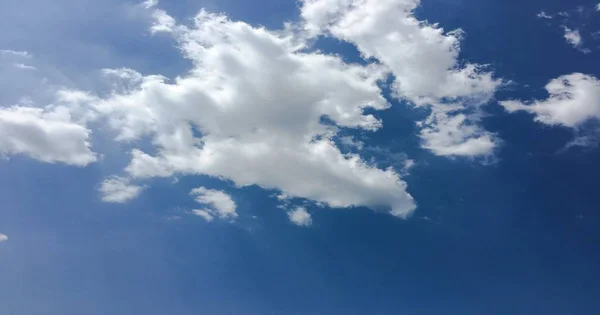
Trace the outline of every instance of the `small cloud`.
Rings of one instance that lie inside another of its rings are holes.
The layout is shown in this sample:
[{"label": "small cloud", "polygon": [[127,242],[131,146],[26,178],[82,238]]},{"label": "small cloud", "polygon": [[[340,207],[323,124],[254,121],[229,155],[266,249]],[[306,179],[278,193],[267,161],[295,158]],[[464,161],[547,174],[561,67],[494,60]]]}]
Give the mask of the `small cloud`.
[{"label": "small cloud", "polygon": [[417,164],[416,163],[414,160],[410,159],[406,159],[403,163],[403,171],[408,171],[413,167]]},{"label": "small cloud", "polygon": [[288,212],[288,216],[290,221],[296,225],[299,226],[303,227],[307,227],[312,225],[312,219],[311,214],[307,212],[305,208],[301,207],[298,207],[293,210]]},{"label": "small cloud", "polygon": [[359,150],[362,150],[364,146],[364,143],[361,141],[355,140],[354,137],[350,136],[342,136],[344,137],[340,137],[340,143],[344,146],[351,148],[355,148]]},{"label": "small cloud", "polygon": [[166,217],[166,220],[169,221],[176,221],[181,219],[181,217],[179,216],[173,215],[175,216],[170,216]]},{"label": "small cloud", "polygon": [[214,211],[198,209],[196,210],[192,210],[192,213],[203,218],[208,222],[210,222],[214,220],[214,216],[211,213]]},{"label": "small cloud", "polygon": [[8,240],[8,236],[4,234],[0,233],[0,242],[4,242]]},{"label": "small cloud", "polygon": [[585,49],[581,47],[583,43],[582,37],[581,36],[579,30],[573,30],[565,26],[563,26],[563,28],[565,32],[564,36],[565,40],[575,48],[583,52],[584,53],[589,53],[590,51],[589,49]]},{"label": "small cloud", "polygon": [[114,176],[103,181],[99,190],[102,195],[101,199],[105,202],[114,203],[124,203],[137,197],[141,194],[145,187],[141,186],[131,185],[129,183],[129,179],[116,176]]},{"label": "small cloud", "polygon": [[600,11],[600,3],[598,3],[595,7],[596,11]]},{"label": "small cloud", "polygon": [[238,217],[236,210],[237,206],[235,202],[232,200],[231,196],[223,191],[208,189],[201,187],[193,189],[189,194],[194,197],[197,202],[210,207],[210,209],[193,210],[193,214],[201,216],[210,222],[215,216],[224,219],[234,219]]},{"label": "small cloud", "polygon": [[541,12],[536,15],[539,18],[547,19],[551,19],[553,18],[552,16],[547,14],[543,11],[539,11]]},{"label": "small cloud", "polygon": [[149,9],[153,7],[157,6],[159,1],[157,0],[146,0],[141,4],[143,8]]},{"label": "small cloud", "polygon": [[14,66],[21,69],[28,70],[37,70],[37,68],[33,66],[28,65],[21,63],[15,63]]},{"label": "small cloud", "polygon": [[0,50],[0,54],[11,55],[19,57],[27,58],[31,58],[32,56],[31,54],[26,51],[21,51],[2,49],[4,50]]},{"label": "small cloud", "polygon": [[287,195],[282,193],[282,194],[275,195],[275,198],[279,200],[280,201],[288,201],[292,198],[291,197]]}]

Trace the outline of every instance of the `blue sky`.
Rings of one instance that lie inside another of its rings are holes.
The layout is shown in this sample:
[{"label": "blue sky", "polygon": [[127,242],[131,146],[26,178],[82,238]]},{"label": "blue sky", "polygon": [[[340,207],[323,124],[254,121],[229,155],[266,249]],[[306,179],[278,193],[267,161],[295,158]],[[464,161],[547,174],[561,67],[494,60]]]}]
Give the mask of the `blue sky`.
[{"label": "blue sky", "polygon": [[600,216],[597,193],[600,128],[600,12],[597,1],[404,0],[208,1],[55,1],[25,0],[0,2],[0,314],[438,314],[597,314],[600,291]]}]

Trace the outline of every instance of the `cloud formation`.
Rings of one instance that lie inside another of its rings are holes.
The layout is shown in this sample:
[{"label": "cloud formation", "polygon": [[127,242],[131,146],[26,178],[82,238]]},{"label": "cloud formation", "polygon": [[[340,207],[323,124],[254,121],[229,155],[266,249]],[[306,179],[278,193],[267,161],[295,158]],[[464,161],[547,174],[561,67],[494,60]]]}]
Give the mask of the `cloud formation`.
[{"label": "cloud formation", "polygon": [[419,4],[418,0],[393,1],[389,0],[346,0],[342,1],[320,0],[302,0],[301,15],[305,22],[304,27],[310,36],[327,35],[355,44],[364,58],[375,58],[385,65],[394,76],[393,88],[397,97],[411,102],[417,106],[429,106],[432,111],[431,116],[420,124],[422,131],[423,146],[438,155],[451,156],[477,156],[490,154],[496,143],[495,136],[479,126],[480,114],[480,106],[487,103],[493,96],[501,81],[494,78],[490,72],[486,72],[484,66],[475,64],[460,65],[458,58],[460,50],[461,30],[446,32],[436,24],[420,21],[414,16],[413,11]]},{"label": "cloud formation", "polygon": [[212,215],[210,211],[206,210],[199,209],[193,210],[192,211],[193,214],[201,217],[207,221],[207,222],[211,222],[214,220],[214,216]]},{"label": "cloud formation", "polygon": [[3,242],[8,241],[8,236],[4,234],[0,233],[0,242]]},{"label": "cloud formation", "polygon": [[547,19],[551,19],[554,17],[552,16],[547,14],[543,11],[539,11],[541,12],[536,15],[539,18]]},{"label": "cloud formation", "polygon": [[114,176],[107,179],[102,182],[99,190],[101,194],[102,201],[112,203],[124,203],[130,200],[137,198],[141,194],[145,187],[130,184],[128,179],[121,177]]},{"label": "cloud formation", "polygon": [[288,217],[290,221],[294,224],[298,226],[305,227],[311,226],[312,224],[312,219],[311,214],[307,212],[305,208],[301,207],[298,207],[288,212]]},{"label": "cloud formation", "polygon": [[91,132],[85,126],[73,121],[69,109],[61,106],[51,107],[46,109],[20,106],[0,107],[0,155],[10,156],[15,155],[25,155],[40,161],[50,163],[61,163],[79,166],[85,166],[97,160],[96,154],[91,151],[90,136]]},{"label": "cloud formation", "polygon": [[20,51],[7,49],[4,49],[0,50],[0,55],[10,55],[18,57],[29,58],[31,58],[32,57],[30,53],[26,51]]},{"label": "cloud formation", "polygon": [[591,52],[591,50],[583,48],[582,47],[583,41],[580,33],[579,30],[575,29],[571,29],[565,26],[563,26],[564,32],[564,37],[568,44],[569,44],[575,48],[585,53],[587,53]]},{"label": "cloud formation", "polygon": [[545,11],[541,11],[537,16],[538,18],[547,20],[547,25],[562,28],[564,32],[563,36],[567,44],[583,53],[587,54],[598,48],[597,42],[598,38],[598,31],[595,27],[593,21],[596,17],[597,6],[592,7],[586,6],[578,6],[575,8],[570,10],[559,12],[553,15],[546,14]]},{"label": "cloud formation", "polygon": [[545,87],[549,94],[548,98],[544,100],[536,100],[530,103],[514,100],[503,101],[499,103],[509,112],[521,111],[525,111],[535,115],[535,121],[550,125],[560,125],[575,128],[592,119],[600,119],[600,81],[593,76],[580,73],[575,73],[561,76],[550,81]]},{"label": "cloud formation", "polygon": [[205,187],[200,187],[193,189],[189,194],[194,197],[197,202],[208,207],[207,209],[192,210],[194,214],[202,217],[208,221],[212,221],[214,216],[223,219],[234,219],[238,217],[238,213],[236,212],[237,206],[229,194],[223,191],[204,188]]},{"label": "cloud formation", "polygon": [[340,127],[373,131],[382,127],[382,122],[370,114],[364,114],[365,109],[384,110],[390,106],[383,96],[378,84],[386,75],[379,65],[364,66],[344,63],[340,57],[316,52],[305,52],[306,42],[289,32],[273,31],[230,20],[224,16],[201,11],[193,20],[193,26],[177,25],[160,31],[169,32],[177,42],[184,56],[195,64],[189,73],[172,81],[158,75],[144,76],[131,69],[116,69],[103,71],[116,88],[110,95],[103,97],[79,91],[81,102],[74,107],[88,109],[106,121],[118,134],[116,140],[126,142],[150,136],[157,152],[151,155],[139,149],[131,150],[132,161],[125,170],[133,177],[167,177],[176,174],[203,174],[231,180],[238,186],[258,185],[267,189],[276,189],[289,196],[306,199],[337,208],[365,206],[401,217],[409,216],[416,206],[399,174],[391,168],[383,170],[369,164],[356,154],[343,154],[332,139]]}]

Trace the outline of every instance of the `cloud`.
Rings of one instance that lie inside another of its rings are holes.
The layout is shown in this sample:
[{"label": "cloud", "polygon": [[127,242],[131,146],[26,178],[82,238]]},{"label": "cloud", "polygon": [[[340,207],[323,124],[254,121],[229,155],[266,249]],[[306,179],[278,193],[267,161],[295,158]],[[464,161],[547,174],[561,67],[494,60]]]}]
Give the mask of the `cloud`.
[{"label": "cloud", "polygon": [[153,24],[150,29],[153,34],[161,32],[173,32],[176,25],[176,21],[163,10],[159,9],[156,9],[152,12]]},{"label": "cloud", "polygon": [[417,164],[414,160],[410,159],[406,159],[403,163],[403,171],[406,172],[407,172],[411,169]]},{"label": "cloud", "polygon": [[131,185],[128,179],[122,177],[114,176],[104,180],[101,185],[99,190],[102,196],[101,197],[102,201],[112,203],[124,203],[130,200],[137,198],[145,188],[141,186]]},{"label": "cloud", "polygon": [[564,37],[567,42],[575,48],[585,53],[589,53],[590,51],[589,49],[585,49],[581,48],[581,47],[583,43],[582,38],[579,31],[570,29],[568,27],[564,26],[563,27],[563,28],[565,32]]},{"label": "cloud", "polygon": [[288,212],[288,217],[290,221],[296,225],[303,227],[307,227],[312,225],[312,219],[311,214],[307,212],[305,208],[301,207],[298,207]]},{"label": "cloud", "polygon": [[463,113],[453,114],[449,114],[440,110],[433,113],[429,116],[425,122],[425,126],[421,132],[421,137],[424,141],[423,147],[440,156],[479,156],[488,155],[494,148],[498,141],[492,134],[482,131],[481,128],[468,122],[469,117]]},{"label": "cloud", "polygon": [[159,1],[157,0],[146,0],[141,4],[145,9],[149,9],[154,7],[158,5]]},{"label": "cloud", "polygon": [[592,76],[579,73],[572,73],[574,74],[564,75],[550,81],[545,87],[550,96],[545,100],[537,100],[532,103],[524,103],[520,101],[512,100],[499,102],[508,112],[525,111],[535,115],[535,121],[550,125],[560,125],[575,128],[592,119],[600,119],[600,81],[596,78]]},{"label": "cloud", "polygon": [[596,11],[600,11],[600,3],[598,3],[595,7]]},{"label": "cloud", "polygon": [[0,49],[0,54],[6,55],[10,55],[18,57],[27,58],[31,58],[32,56],[29,52],[25,51],[19,51],[7,49],[2,49],[1,51]]},{"label": "cloud", "polygon": [[8,236],[4,234],[0,233],[0,242],[3,242],[8,241]]},{"label": "cloud", "polygon": [[539,18],[547,19],[551,19],[553,18],[552,16],[547,14],[543,11],[539,11],[541,12],[536,15]]},{"label": "cloud", "polygon": [[569,45],[583,53],[587,54],[598,48],[595,42],[598,39],[596,35],[597,30],[594,25],[595,14],[593,14],[596,9],[596,7],[577,6],[576,8],[561,12],[556,13],[554,16],[550,15],[546,15],[544,11],[538,14],[538,18],[544,18],[548,20],[553,19],[552,21],[548,21],[547,24],[553,27],[561,27],[564,31],[563,36],[565,40]]},{"label": "cloud", "polygon": [[70,110],[63,106],[51,107],[46,109],[20,106],[0,108],[0,155],[26,155],[34,159],[44,162],[52,163],[56,162],[79,166],[85,166],[97,160],[96,154],[91,151],[89,139],[91,132],[84,126],[72,121]]},{"label": "cloud", "polygon": [[21,63],[14,63],[14,66],[20,69],[27,70],[36,70],[38,69],[34,66],[28,65]]},{"label": "cloud", "polygon": [[151,155],[138,149],[131,150],[132,161],[125,170],[133,177],[167,177],[176,174],[202,174],[230,180],[238,186],[258,185],[267,189],[275,189],[291,197],[302,198],[337,208],[360,206],[389,211],[392,215],[403,217],[410,215],[416,206],[399,174],[391,169],[380,169],[366,162],[358,154],[343,154],[332,140],[340,127],[372,131],[382,128],[382,122],[370,114],[365,114],[365,109],[382,110],[389,108],[378,84],[386,77],[380,65],[345,64],[340,57],[316,52],[307,52],[301,38],[289,33],[269,30],[230,20],[224,16],[201,11],[193,20],[193,26],[174,25],[171,34],[184,54],[194,65],[190,72],[171,81],[160,75],[143,76],[130,69],[116,69],[107,79],[118,83],[114,91],[105,97],[87,95],[84,103],[94,114],[104,118],[118,134],[117,141],[130,142],[142,137],[151,137],[156,154]]},{"label": "cloud", "polygon": [[197,210],[192,210],[192,213],[203,218],[208,222],[211,222],[215,219],[209,210],[203,210],[199,209]]},{"label": "cloud", "polygon": [[[495,136],[479,127],[479,106],[488,102],[502,82],[493,78],[492,73],[486,72],[484,66],[467,63],[461,66],[458,59],[462,31],[458,30],[446,32],[436,24],[420,21],[415,18],[413,11],[419,4],[418,0],[393,1],[359,0],[334,1],[330,0],[302,0],[301,14],[305,22],[304,28],[310,36],[328,35],[354,44],[365,58],[376,58],[386,66],[394,76],[393,88],[396,96],[409,101],[418,106],[429,106],[432,111],[431,117],[421,124],[423,128],[422,137],[424,147],[439,155],[458,155],[469,156],[490,154],[495,145]],[[448,124],[459,115],[466,117],[461,124]],[[442,136],[452,132],[452,139]],[[480,145],[485,140],[486,146]]]},{"label": "cloud", "polygon": [[[238,217],[236,210],[237,206],[235,202],[232,200],[231,196],[223,191],[208,189],[200,187],[192,190],[190,193],[198,203],[208,206],[210,209],[193,210],[193,213],[200,216],[204,217],[207,221],[211,221],[213,216],[216,216],[222,219],[234,219]],[[211,217],[211,219],[207,218]]]}]

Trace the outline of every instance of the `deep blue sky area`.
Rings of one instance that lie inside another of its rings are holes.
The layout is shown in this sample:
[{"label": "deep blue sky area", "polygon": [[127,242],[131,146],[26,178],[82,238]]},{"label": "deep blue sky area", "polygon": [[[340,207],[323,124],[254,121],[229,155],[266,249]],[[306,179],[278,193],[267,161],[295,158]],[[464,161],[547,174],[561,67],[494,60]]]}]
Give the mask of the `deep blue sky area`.
[{"label": "deep blue sky area", "polygon": [[[418,163],[403,177],[418,206],[414,214],[405,220],[362,207],[335,209],[308,204],[313,224],[305,229],[291,224],[274,195],[277,191],[252,186],[237,188],[231,182],[198,175],[153,180],[140,197],[122,205],[101,202],[97,188],[105,177],[120,172],[128,163],[128,155],[81,167],[44,163],[19,155],[0,160],[0,232],[10,237],[0,244],[0,315],[201,314],[379,315],[390,314],[425,315],[591,315],[600,313],[600,206],[598,190],[600,151],[598,146],[565,148],[575,135],[574,129],[536,123],[529,113],[507,113],[496,100],[546,98],[545,83],[561,75],[578,72],[600,77],[599,49],[586,55],[565,43],[560,25],[536,19],[537,12],[555,13],[595,5],[596,1],[536,0],[423,0],[415,15],[420,19],[438,23],[446,30],[463,29],[465,33],[459,59],[488,65],[496,76],[513,82],[499,90],[486,108],[482,125],[503,140],[491,160],[439,157],[421,147],[415,122],[426,118],[427,112],[393,99],[391,109],[374,113],[386,126],[378,131],[360,133],[366,144],[407,156]],[[63,85],[94,86],[91,73],[99,68],[132,67],[144,74],[160,73],[172,78],[187,71],[192,63],[182,59],[174,43],[161,33],[151,37],[138,17],[110,11],[124,3],[61,0],[61,5],[37,0],[7,1],[0,6],[0,48],[32,51],[40,60],[60,71]],[[275,0],[178,1],[162,0],[159,6],[178,20],[190,19],[200,8],[226,13],[233,19],[277,30],[283,22],[299,20],[298,2]],[[216,220],[210,223],[188,213],[197,206],[189,192],[199,186],[225,190],[232,194],[240,216],[235,223]],[[349,63],[360,59],[354,46],[331,39],[320,39],[314,45],[325,52],[341,54]],[[113,148],[108,143],[109,135],[94,135],[94,148],[108,156]],[[376,156],[383,167],[399,167],[395,161]],[[19,99],[8,92],[0,100],[9,104]],[[64,20],[77,19],[67,32]],[[79,14],[91,14],[87,23]],[[600,12],[588,24],[600,20]]]}]

